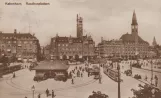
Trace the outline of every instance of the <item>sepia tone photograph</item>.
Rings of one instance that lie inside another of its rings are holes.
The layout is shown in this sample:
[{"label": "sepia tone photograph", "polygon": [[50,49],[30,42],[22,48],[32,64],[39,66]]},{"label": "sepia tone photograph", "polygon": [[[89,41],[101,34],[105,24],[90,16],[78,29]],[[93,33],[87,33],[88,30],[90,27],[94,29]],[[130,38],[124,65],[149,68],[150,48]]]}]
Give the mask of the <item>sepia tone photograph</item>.
[{"label": "sepia tone photograph", "polygon": [[0,98],[161,98],[161,0],[0,0]]}]

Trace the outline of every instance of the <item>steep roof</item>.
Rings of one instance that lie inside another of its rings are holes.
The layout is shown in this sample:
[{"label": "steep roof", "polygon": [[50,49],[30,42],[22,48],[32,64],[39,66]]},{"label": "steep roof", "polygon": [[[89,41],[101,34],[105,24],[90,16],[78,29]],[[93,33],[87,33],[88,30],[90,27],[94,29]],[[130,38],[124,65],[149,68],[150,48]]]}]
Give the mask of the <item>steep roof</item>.
[{"label": "steep roof", "polygon": [[29,33],[0,33],[1,36],[4,37],[13,38],[11,37],[22,38],[33,38],[38,39],[33,35],[32,35]]},{"label": "steep roof", "polygon": [[[124,42],[135,42],[135,36],[131,34],[130,34],[126,33],[128,34],[123,34],[120,39]],[[139,35],[138,38],[138,43],[147,43],[148,45],[148,42],[144,41]]]},{"label": "steep roof", "polygon": [[69,68],[69,64],[68,66],[66,61],[54,60],[56,61],[44,62],[32,69],[35,70],[67,70]]},{"label": "steep roof", "polygon": [[134,10],[132,20],[132,24],[130,25],[138,25],[136,15]]},{"label": "steep roof", "polygon": [[[82,43],[83,41],[88,39],[87,36],[83,36],[83,38],[73,37],[62,37],[56,36],[58,37],[52,38],[52,40],[55,39],[57,43],[58,42],[63,42],[68,43],[70,40],[74,43]],[[87,40],[91,43],[93,42],[93,39],[91,39]]]}]

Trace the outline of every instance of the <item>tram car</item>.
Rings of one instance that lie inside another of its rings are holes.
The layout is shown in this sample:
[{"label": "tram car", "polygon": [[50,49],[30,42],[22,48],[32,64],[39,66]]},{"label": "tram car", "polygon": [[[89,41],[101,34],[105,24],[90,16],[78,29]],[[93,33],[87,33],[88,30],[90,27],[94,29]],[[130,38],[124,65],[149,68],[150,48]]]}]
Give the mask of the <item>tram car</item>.
[{"label": "tram car", "polygon": [[[118,82],[118,70],[112,68],[108,66],[104,66],[103,70],[106,75],[110,78],[116,82]],[[120,79],[121,82],[124,80]]]},{"label": "tram car", "polygon": [[100,68],[96,65],[89,65],[92,67],[88,67],[88,71],[89,75],[98,75],[100,71]]},{"label": "tram car", "polygon": [[5,74],[12,73],[21,69],[21,64],[15,64],[17,65],[12,65],[5,67],[4,66],[3,74]]}]

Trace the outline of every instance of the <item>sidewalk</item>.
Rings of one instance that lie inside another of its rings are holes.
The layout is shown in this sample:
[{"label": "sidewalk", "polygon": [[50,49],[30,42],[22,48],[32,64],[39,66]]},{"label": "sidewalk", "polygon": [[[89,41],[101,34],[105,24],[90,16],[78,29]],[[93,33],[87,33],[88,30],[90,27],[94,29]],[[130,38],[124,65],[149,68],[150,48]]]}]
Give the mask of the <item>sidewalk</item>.
[{"label": "sidewalk", "polygon": [[[155,68],[153,68],[153,70],[154,72],[161,73],[161,69]],[[142,68],[140,69],[151,71],[151,68]]]},{"label": "sidewalk", "polygon": [[[151,78],[148,76],[147,81],[145,80],[145,75],[146,73],[138,73],[138,72],[133,72],[132,76],[128,76],[136,80],[140,81],[141,83],[148,84],[148,85],[151,85]],[[136,79],[134,78],[134,75],[138,74],[141,75],[141,77],[142,79]],[[154,86],[153,87],[161,89],[159,86],[159,83],[157,87]],[[124,72],[124,70],[121,71],[122,74],[127,75],[123,73]],[[155,83],[155,80],[153,79],[152,82],[154,84]],[[148,69],[143,69],[143,70],[148,70],[149,71]],[[138,69],[142,69],[142,68],[138,68]],[[161,72],[158,72],[161,73]],[[136,68],[137,69],[137,68]],[[151,70],[150,70],[151,71]]]}]

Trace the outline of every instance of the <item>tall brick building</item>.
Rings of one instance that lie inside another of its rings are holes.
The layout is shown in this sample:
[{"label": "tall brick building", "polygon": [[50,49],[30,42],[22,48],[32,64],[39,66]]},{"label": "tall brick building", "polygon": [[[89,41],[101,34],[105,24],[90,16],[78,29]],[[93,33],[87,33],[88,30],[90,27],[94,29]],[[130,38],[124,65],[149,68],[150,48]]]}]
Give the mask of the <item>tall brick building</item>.
[{"label": "tall brick building", "polygon": [[94,49],[95,49],[94,46],[95,48],[95,43],[92,38],[91,36],[83,36],[83,18],[78,15],[77,16],[77,20],[76,18],[77,24],[77,37],[71,37],[73,36],[66,37],[62,37],[58,36],[58,33],[55,37],[51,38],[50,49],[50,53],[52,57],[52,58],[59,57],[59,59],[80,59],[82,58],[87,59],[87,57],[91,57],[95,56]]},{"label": "tall brick building", "polygon": [[8,57],[14,57],[12,56],[16,57],[17,60],[22,61],[30,61],[39,59],[40,51],[41,53],[39,41],[35,36],[30,34],[31,33],[18,33],[16,29],[15,28],[14,33],[2,33],[1,31],[0,36],[0,47],[1,53],[2,55],[6,55]]},{"label": "tall brick building", "polygon": [[102,42],[97,45],[101,48],[100,49],[102,56],[111,56],[112,51],[113,53],[113,55],[125,57],[129,58],[133,58],[136,57],[136,56],[141,58],[148,57],[149,53],[148,55],[149,49],[149,43],[145,41],[139,36],[138,31],[138,24],[135,11],[134,10],[133,14],[131,26],[131,34],[127,33],[122,35],[119,40],[101,41]]}]

